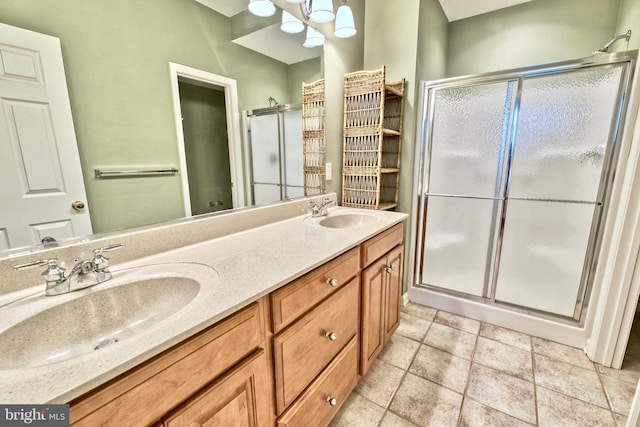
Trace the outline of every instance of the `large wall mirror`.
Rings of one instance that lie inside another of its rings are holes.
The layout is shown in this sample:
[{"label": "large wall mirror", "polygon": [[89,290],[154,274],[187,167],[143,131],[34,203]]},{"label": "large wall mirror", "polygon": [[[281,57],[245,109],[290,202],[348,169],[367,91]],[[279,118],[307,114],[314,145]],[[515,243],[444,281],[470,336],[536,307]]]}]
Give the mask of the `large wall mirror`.
[{"label": "large wall mirror", "polygon": [[[276,42],[280,13],[261,23],[245,11],[247,1],[187,0],[114,0],[109,2],[64,0],[5,0],[0,23],[55,37],[60,41],[78,151],[86,194],[86,205],[90,212],[92,233],[104,233],[174,220],[190,214],[185,211],[178,129],[176,124],[172,64],[233,80],[237,90],[237,110],[225,112],[235,116],[240,128],[242,112],[267,107],[271,98],[282,104],[300,104],[301,83],[322,79],[322,48],[307,49],[302,57],[291,56],[293,50],[290,43],[300,46],[294,35],[284,34],[288,44]],[[96,175],[95,170],[144,170],[176,167],[177,173],[105,179]],[[197,80],[180,77],[181,92],[188,95],[192,106],[198,104],[202,96],[216,97],[215,88],[224,95],[224,86],[204,84],[206,88],[215,90],[203,95],[198,89]],[[244,188],[246,183],[234,181],[233,186],[244,186],[237,201],[221,193],[212,204],[229,208],[245,206],[251,198]],[[219,135],[226,133],[225,120],[213,119],[208,132]],[[238,168],[249,167],[244,151],[239,149]],[[14,42],[0,39],[0,46],[9,46]],[[13,209],[6,202],[0,201],[4,209]],[[3,134],[1,144],[9,144]],[[227,8],[212,9],[224,3]],[[260,46],[270,49],[260,53]],[[21,216],[19,209],[13,216]]]}]

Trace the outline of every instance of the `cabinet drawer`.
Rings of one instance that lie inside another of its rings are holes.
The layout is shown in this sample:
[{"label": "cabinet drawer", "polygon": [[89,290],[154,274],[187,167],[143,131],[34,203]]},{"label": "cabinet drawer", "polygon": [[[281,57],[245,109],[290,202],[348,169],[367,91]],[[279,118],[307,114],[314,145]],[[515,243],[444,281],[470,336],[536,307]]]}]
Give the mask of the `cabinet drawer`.
[{"label": "cabinet drawer", "polygon": [[[359,248],[355,248],[349,251],[271,294],[271,302],[273,318],[273,328],[274,334],[278,332],[345,284],[353,277],[357,275],[359,270]],[[335,279],[334,285],[330,284]]]},{"label": "cabinet drawer", "polygon": [[394,247],[402,243],[403,239],[403,224],[400,223],[372,238],[362,244],[362,268],[364,268],[385,254]]},{"label": "cabinet drawer", "polygon": [[207,330],[184,342],[125,374],[99,389],[71,403],[70,414],[71,424],[75,426],[85,426],[108,425],[118,426],[129,425],[134,418],[137,425],[148,425],[155,421],[189,397],[197,390],[208,384],[262,345],[264,337],[262,309],[257,302],[222,321]]},{"label": "cabinet drawer", "polygon": [[[277,420],[277,425],[289,427],[300,426],[326,426],[335,415],[345,401],[358,380],[357,365],[358,361],[357,338],[354,337],[328,367],[287,411]],[[330,404],[335,403],[335,407]],[[330,400],[335,398],[334,402]]]},{"label": "cabinet drawer", "polygon": [[276,336],[273,341],[277,413],[282,413],[356,334],[358,330],[359,308],[359,278],[354,278],[313,310]]}]

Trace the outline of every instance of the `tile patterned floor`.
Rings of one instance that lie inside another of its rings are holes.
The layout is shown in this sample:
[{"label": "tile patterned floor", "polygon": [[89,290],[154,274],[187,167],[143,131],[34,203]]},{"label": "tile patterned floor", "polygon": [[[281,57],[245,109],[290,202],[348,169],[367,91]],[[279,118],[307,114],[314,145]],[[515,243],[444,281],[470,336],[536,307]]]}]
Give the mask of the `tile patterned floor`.
[{"label": "tile patterned floor", "polygon": [[365,377],[361,380],[332,423],[331,427],[402,426],[466,427],[487,426],[547,426],[551,427],[624,426],[640,375],[640,318],[633,330],[622,371],[591,363],[581,350],[442,311],[410,303],[403,309],[400,327]]}]

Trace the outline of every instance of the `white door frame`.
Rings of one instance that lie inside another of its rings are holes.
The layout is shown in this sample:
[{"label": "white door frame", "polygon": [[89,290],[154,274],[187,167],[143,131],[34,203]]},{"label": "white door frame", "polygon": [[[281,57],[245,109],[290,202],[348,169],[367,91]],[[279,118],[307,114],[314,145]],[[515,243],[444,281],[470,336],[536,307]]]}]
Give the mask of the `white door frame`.
[{"label": "white door frame", "polygon": [[640,292],[640,260],[638,256],[640,252],[640,119],[638,115],[640,100],[640,74],[636,68],[633,80],[626,120],[622,134],[626,136],[622,143],[612,194],[612,205],[616,208],[610,212],[611,219],[608,223],[603,242],[601,260],[602,266],[595,279],[603,285],[598,295],[593,296],[592,303],[596,308],[594,315],[588,322],[592,332],[585,350],[590,359],[600,364],[618,369],[621,367],[628,341]]},{"label": "white door frame", "polygon": [[206,86],[213,86],[224,89],[230,166],[232,193],[232,203],[234,208],[246,206],[243,186],[244,180],[244,172],[242,162],[242,152],[240,130],[240,116],[238,100],[237,84],[236,80],[179,64],[169,62],[172,93],[174,109],[174,116],[179,155],[180,173],[182,184],[185,216],[192,216],[189,190],[184,137],[178,82],[180,78],[202,83]]}]

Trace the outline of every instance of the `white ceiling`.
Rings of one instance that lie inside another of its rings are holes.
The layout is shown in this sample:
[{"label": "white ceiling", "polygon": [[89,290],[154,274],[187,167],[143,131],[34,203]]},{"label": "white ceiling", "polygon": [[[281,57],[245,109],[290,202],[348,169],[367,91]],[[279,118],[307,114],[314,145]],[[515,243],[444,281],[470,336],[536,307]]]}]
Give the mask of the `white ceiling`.
[{"label": "white ceiling", "polygon": [[439,0],[442,8],[449,21],[450,22],[478,15],[527,2],[532,1],[533,0]]},{"label": "white ceiling", "polygon": [[248,0],[195,0],[198,2],[228,17],[231,17],[247,9],[247,6],[249,2]]},{"label": "white ceiling", "polygon": [[322,47],[308,48],[301,47],[305,37],[305,33],[289,34],[283,33],[280,29],[280,23],[276,23],[254,32],[233,40],[233,42],[258,52],[287,64],[293,64],[302,61],[318,57],[322,54]]},{"label": "white ceiling", "polygon": [[[321,48],[308,49],[301,46],[304,39],[304,33],[291,35],[281,32],[277,23],[258,31],[233,40],[233,42],[287,64],[291,64],[320,56],[322,52]],[[439,0],[445,14],[450,22],[531,1],[533,0]],[[246,10],[249,0],[195,0],[225,16],[230,17]]]}]

